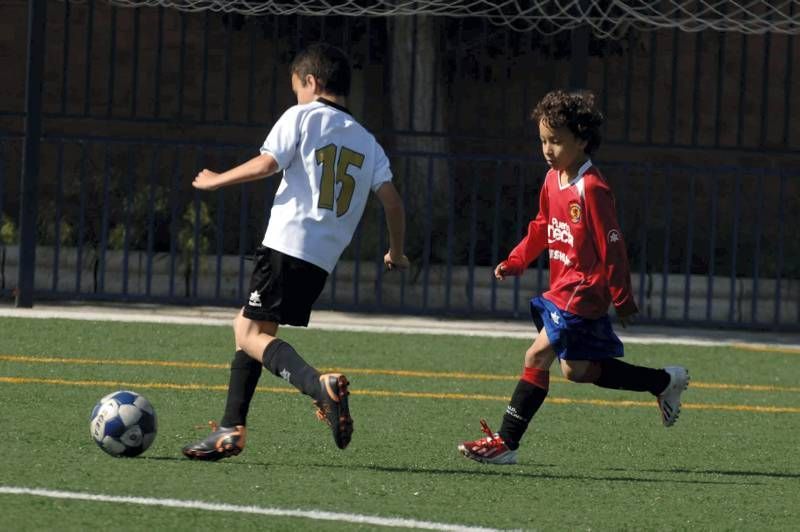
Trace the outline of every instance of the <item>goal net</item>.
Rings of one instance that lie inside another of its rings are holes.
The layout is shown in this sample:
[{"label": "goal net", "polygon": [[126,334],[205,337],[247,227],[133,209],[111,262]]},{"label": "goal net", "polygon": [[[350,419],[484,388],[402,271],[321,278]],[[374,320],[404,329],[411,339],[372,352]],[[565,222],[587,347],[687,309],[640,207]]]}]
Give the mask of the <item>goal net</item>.
[{"label": "goal net", "polygon": [[677,29],[688,32],[711,30],[749,34],[777,33],[792,34],[800,33],[800,0],[529,0],[441,0],[421,1],[399,0],[308,0],[292,1],[256,0],[108,0],[113,4],[123,6],[161,6],[186,11],[209,10],[255,16],[262,15],[279,15],[377,17],[424,15],[447,17],[484,17],[498,25],[507,26],[520,31],[536,31],[546,35],[587,25],[599,37],[615,37],[632,28],[640,30]]}]

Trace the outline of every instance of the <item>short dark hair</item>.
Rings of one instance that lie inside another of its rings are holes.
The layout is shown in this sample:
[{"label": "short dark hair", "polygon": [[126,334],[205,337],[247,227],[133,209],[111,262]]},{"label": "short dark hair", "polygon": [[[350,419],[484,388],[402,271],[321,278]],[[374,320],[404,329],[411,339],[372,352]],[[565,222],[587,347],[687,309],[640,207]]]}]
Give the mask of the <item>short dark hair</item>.
[{"label": "short dark hair", "polygon": [[591,154],[600,146],[602,138],[600,131],[600,127],[605,121],[603,114],[595,108],[595,95],[589,91],[578,91],[568,92],[561,90],[556,90],[546,94],[533,110],[531,117],[537,124],[542,120],[550,128],[557,129],[565,126],[578,138],[586,141],[585,153]]},{"label": "short dark hair", "polygon": [[297,74],[304,87],[306,75],[313,75],[317,81],[327,92],[340,96],[348,96],[350,89],[351,74],[349,60],[341,49],[325,43],[315,43],[307,47],[296,55],[291,64],[290,70],[291,74]]}]

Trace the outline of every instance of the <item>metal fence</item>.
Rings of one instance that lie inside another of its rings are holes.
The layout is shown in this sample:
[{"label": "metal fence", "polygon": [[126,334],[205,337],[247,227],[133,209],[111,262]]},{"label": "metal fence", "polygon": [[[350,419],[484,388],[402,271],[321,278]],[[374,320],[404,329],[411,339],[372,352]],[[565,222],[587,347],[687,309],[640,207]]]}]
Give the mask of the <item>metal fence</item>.
[{"label": "metal fence", "polygon": [[[402,76],[384,66],[392,58],[389,21],[375,19],[266,17],[256,20],[212,14],[186,15],[159,8],[126,10],[93,3],[48,2],[39,166],[35,298],[239,305],[250,277],[247,257],[263,235],[277,179],[209,193],[193,191],[190,178],[202,167],[222,168],[251,157],[274,117],[292,102],[287,83],[280,83],[291,50],[327,35],[342,42],[357,61],[353,106],[387,146],[409,217],[408,249],[414,266],[405,274],[384,273],[381,258],[386,246],[383,216],[377,203],[370,203],[353,241],[330,280],[318,305],[328,308],[480,316],[525,316],[528,298],[548,286],[543,257],[522,277],[499,284],[490,270],[523,235],[529,219],[535,215],[544,167],[531,144],[532,130],[526,116],[539,94],[568,82],[570,54],[558,49],[570,40],[514,33],[474,20],[447,21],[439,30],[438,52],[430,66],[446,83],[433,82],[431,94],[421,94],[419,65]],[[790,59],[777,62],[769,49],[797,57],[793,38],[657,32],[589,46],[585,84],[596,89],[610,120],[598,162],[614,189],[630,255],[635,291],[644,321],[800,331],[800,241],[791,231],[792,214],[800,210],[800,165],[795,162],[800,139],[792,126],[797,92]],[[18,277],[22,153],[21,102],[0,111],[8,127],[0,133],[0,294],[11,297]],[[385,103],[385,94],[399,91],[425,109]],[[524,70],[537,61],[547,64],[548,79],[534,79]],[[738,64],[743,84],[728,80],[731,60]],[[753,76],[750,58],[764,53],[760,76]],[[664,65],[671,65],[668,84],[659,78]],[[21,80],[16,62],[7,71]],[[719,55],[707,56],[710,42]],[[747,87],[761,85],[758,97]],[[705,63],[716,66],[710,79]]]},{"label": "metal fence", "polygon": [[[42,176],[35,298],[135,301],[235,305],[243,300],[249,276],[248,256],[262,237],[278,178],[205,194],[191,189],[189,176],[207,163],[230,164],[247,156],[249,147],[61,137],[47,139],[42,146],[42,159],[52,161],[52,174]],[[798,257],[798,239],[791,234],[790,213],[798,211],[800,199],[797,176],[762,169],[716,168],[600,162],[615,190],[633,271],[634,289],[646,322],[796,329],[800,319],[800,266],[786,257]],[[544,167],[531,159],[453,156],[425,153],[391,153],[398,184],[409,212],[409,252],[415,264],[406,274],[384,273],[381,258],[386,246],[382,212],[376,203],[371,203],[354,238],[319,302],[323,308],[506,317],[525,315],[528,298],[547,287],[547,272],[542,258],[521,278],[499,284],[490,270],[524,234],[529,219],[535,214]],[[17,252],[14,245],[4,245],[0,265],[0,281],[7,294],[16,280]],[[0,175],[0,202],[6,201],[7,177],[14,174],[5,164]],[[18,141],[0,142],[0,154],[13,152]],[[410,171],[426,167],[422,175]]]}]

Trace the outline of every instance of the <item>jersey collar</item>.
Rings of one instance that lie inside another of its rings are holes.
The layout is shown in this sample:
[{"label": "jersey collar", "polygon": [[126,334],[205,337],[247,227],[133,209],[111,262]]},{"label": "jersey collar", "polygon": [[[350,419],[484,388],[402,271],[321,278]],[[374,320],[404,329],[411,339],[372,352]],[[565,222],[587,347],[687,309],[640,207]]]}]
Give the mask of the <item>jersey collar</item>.
[{"label": "jersey collar", "polygon": [[585,173],[591,168],[593,164],[590,158],[580,167],[576,176],[565,185],[561,185],[559,180],[557,178],[557,182],[561,191],[579,182],[582,178]]},{"label": "jersey collar", "polygon": [[324,104],[346,113],[352,115],[352,114],[347,108],[336,103],[323,97],[317,97],[316,101]]}]

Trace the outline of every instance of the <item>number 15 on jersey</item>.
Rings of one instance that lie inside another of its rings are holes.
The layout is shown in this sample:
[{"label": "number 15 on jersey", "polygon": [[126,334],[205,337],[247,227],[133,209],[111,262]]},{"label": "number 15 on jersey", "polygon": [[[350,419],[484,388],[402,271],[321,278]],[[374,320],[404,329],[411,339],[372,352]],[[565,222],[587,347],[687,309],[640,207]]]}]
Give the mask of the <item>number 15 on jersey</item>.
[{"label": "number 15 on jersey", "polygon": [[[334,210],[334,203],[337,217],[341,217],[348,211],[352,198],[356,182],[354,177],[348,174],[351,166],[361,169],[365,156],[346,147],[339,147],[334,144],[329,144],[315,151],[315,156],[317,164],[322,166],[322,169],[318,207],[323,209]],[[341,184],[338,198],[335,193],[336,187]]]}]

